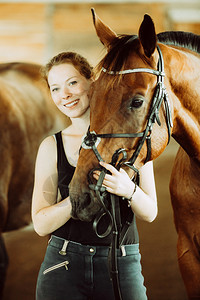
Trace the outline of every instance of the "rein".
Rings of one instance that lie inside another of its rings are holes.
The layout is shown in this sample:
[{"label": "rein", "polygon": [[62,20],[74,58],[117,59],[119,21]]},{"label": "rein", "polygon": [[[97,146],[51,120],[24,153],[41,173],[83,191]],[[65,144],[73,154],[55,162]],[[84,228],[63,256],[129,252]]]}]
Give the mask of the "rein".
[{"label": "rein", "polygon": [[[151,135],[153,125],[156,121],[160,127],[161,123],[159,117],[159,111],[163,100],[164,102],[167,128],[168,132],[168,142],[169,144],[171,133],[171,129],[173,126],[170,105],[167,92],[164,83],[164,63],[162,53],[158,45],[157,48],[159,57],[157,70],[142,68],[130,69],[117,72],[109,71],[102,67],[102,71],[110,75],[128,74],[142,72],[149,73],[157,76],[157,83],[153,97],[145,130],[138,133],[117,133],[97,134],[89,129],[85,137],[83,138],[82,147],[86,149],[92,149],[96,156],[99,162],[103,160],[97,149],[97,147],[101,140],[101,138],[140,138],[136,148],[131,158],[127,161],[127,154],[125,149],[119,149],[113,154],[111,164],[119,170],[124,165],[132,169],[136,174],[133,179],[139,186],[139,170],[134,165],[143,145],[146,140],[147,146],[147,153],[145,163],[149,161],[151,156]],[[123,241],[133,217],[132,210],[130,216],[128,216],[126,224],[121,230],[120,225],[119,196],[107,193],[105,188],[102,186],[105,175],[108,172],[105,168],[101,167],[93,169],[89,172],[88,177],[90,192],[92,197],[95,197],[102,207],[94,220],[93,225],[94,230],[98,237],[103,238],[107,236],[112,232],[112,240],[109,254],[110,272],[111,277],[116,300],[121,300],[122,298],[118,280],[117,257],[117,248],[122,245]],[[98,225],[101,219],[106,216],[109,218],[109,224],[105,232],[101,234],[98,233]],[[97,169],[101,171],[99,178],[96,184],[93,183],[92,176],[93,171]],[[123,157],[119,160],[120,154]]]}]

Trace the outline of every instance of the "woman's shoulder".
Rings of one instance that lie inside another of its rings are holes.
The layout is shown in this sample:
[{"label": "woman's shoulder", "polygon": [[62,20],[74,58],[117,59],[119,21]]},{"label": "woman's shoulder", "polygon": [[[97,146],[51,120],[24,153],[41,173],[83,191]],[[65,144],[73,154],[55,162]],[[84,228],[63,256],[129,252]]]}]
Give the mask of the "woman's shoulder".
[{"label": "woman's shoulder", "polygon": [[57,140],[56,136],[60,135],[61,137],[67,135],[65,136],[70,135],[73,131],[72,126],[70,125],[64,129],[59,131],[52,135],[45,137],[42,141],[39,147],[40,148],[48,148],[50,147],[55,149],[57,141]]},{"label": "woman's shoulder", "polygon": [[41,143],[39,148],[43,148],[55,146],[56,142],[56,140],[55,135],[50,135],[52,136],[48,136],[43,139]]},{"label": "woman's shoulder", "polygon": [[35,169],[35,173],[38,174],[42,174],[36,176],[44,176],[44,174],[52,174],[56,172],[57,154],[57,149],[55,139],[53,136],[49,136],[45,138],[44,138],[39,147],[36,159]]},{"label": "woman's shoulder", "polygon": [[40,145],[38,150],[38,154],[37,156],[48,159],[50,157],[55,156],[57,150],[56,147],[56,140],[54,135],[52,135],[44,138]]}]

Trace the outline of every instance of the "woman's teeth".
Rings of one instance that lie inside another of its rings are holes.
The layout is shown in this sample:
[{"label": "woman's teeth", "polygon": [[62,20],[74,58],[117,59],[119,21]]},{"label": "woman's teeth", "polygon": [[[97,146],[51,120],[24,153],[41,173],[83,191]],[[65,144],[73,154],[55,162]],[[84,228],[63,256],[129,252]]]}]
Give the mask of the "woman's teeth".
[{"label": "woman's teeth", "polygon": [[69,108],[73,106],[78,103],[78,100],[76,100],[68,104],[66,104],[63,106],[69,107]]}]

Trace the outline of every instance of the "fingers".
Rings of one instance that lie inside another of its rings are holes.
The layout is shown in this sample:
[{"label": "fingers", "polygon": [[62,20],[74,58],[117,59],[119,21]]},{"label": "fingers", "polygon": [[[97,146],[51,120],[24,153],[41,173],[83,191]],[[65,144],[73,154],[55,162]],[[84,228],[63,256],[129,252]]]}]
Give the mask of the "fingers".
[{"label": "fingers", "polygon": [[117,169],[113,166],[112,165],[102,161],[101,160],[100,165],[106,169],[111,172],[112,175],[117,175],[118,173]]},{"label": "fingers", "polygon": [[[101,185],[104,186],[109,193],[115,194],[119,196],[126,197],[128,191],[128,196],[130,193],[130,185],[132,189],[132,185],[129,184],[132,183],[132,182],[125,170],[121,168],[120,168],[119,172],[116,168],[109,164],[104,162],[100,162],[100,165],[110,172],[110,174],[106,174]],[[99,170],[94,170],[93,173],[93,177],[98,181],[101,171]]]},{"label": "fingers", "polygon": [[[111,165],[107,163],[103,162],[100,162],[101,167],[102,166],[109,171],[110,171],[111,174],[106,174],[103,181],[102,186],[104,186],[109,193],[115,193],[116,190],[119,184],[119,182],[118,184],[119,179],[118,177],[120,173],[119,172],[116,168]],[[93,177],[98,181],[101,171],[97,170],[96,169],[93,173]]]},{"label": "fingers", "polygon": [[[111,181],[109,181],[109,179],[104,178],[102,185],[104,187],[105,187],[107,192],[112,193],[113,193],[115,188],[115,184]],[[100,173],[99,171],[94,171],[93,173],[93,177],[98,181]],[[110,177],[112,180],[112,176],[107,174],[106,176]]]},{"label": "fingers", "polygon": [[[113,180],[112,175],[106,174],[103,181],[103,184],[108,184],[112,182]],[[93,173],[93,177],[97,180],[99,179],[100,171],[94,171]]]},{"label": "fingers", "polygon": [[[113,166],[110,164],[104,162],[100,162],[100,165],[104,167],[106,170],[110,171],[111,175],[110,174],[106,174],[105,176],[105,180],[111,182],[112,182],[114,177],[118,178],[120,174],[124,175],[125,174],[127,175],[126,171],[121,168],[120,169],[119,171]],[[99,176],[101,172],[101,171],[96,170],[94,171],[93,172],[94,178],[98,180]]]},{"label": "fingers", "polygon": [[[106,174],[104,179],[104,183],[107,182],[113,181],[113,177],[112,176],[118,175],[119,172],[111,165],[107,163],[103,162],[99,162],[101,163],[99,164],[107,170],[110,171],[111,175],[110,174]],[[101,172],[101,171],[96,170],[94,171],[93,172],[93,176],[97,181],[99,177],[99,176]]]}]

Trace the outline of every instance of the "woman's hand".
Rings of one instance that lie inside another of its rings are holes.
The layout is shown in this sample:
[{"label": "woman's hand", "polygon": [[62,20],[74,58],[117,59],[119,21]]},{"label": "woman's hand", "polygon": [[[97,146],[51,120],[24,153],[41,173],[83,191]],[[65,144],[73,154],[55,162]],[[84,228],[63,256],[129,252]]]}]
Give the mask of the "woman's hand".
[{"label": "woman's hand", "polygon": [[[153,163],[151,162],[146,163],[140,170],[140,186],[137,187],[135,191],[135,185],[129,177],[127,173],[123,169],[117,170],[111,165],[104,162],[100,162],[101,166],[108,170],[112,174],[106,174],[103,182],[103,186],[105,186],[107,191],[122,197],[129,199],[129,203],[133,212],[134,212],[137,217],[148,222],[152,222],[155,218],[157,214],[157,201],[155,185],[153,170]],[[93,175],[96,180],[98,180],[100,172],[94,170]]]},{"label": "woman's hand", "polygon": [[[116,168],[109,164],[104,162],[100,162],[100,165],[109,171],[110,171],[111,175],[107,174],[106,173],[105,177],[103,181],[103,186],[107,188],[105,189],[110,193],[129,199],[133,193],[135,186],[135,185],[131,180],[128,175],[123,169],[117,170]],[[94,171],[93,173],[93,177],[97,180],[98,180],[100,173],[100,171]]]}]

